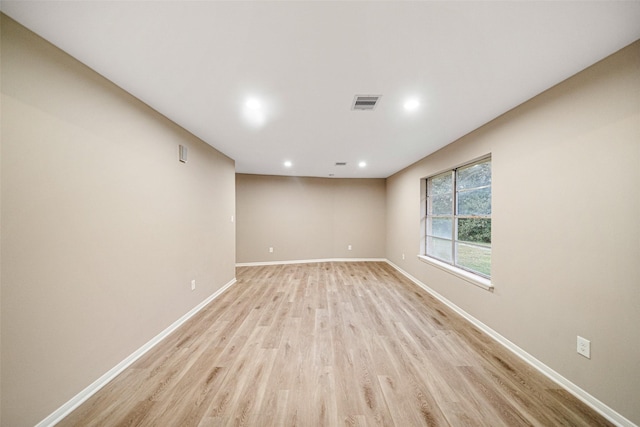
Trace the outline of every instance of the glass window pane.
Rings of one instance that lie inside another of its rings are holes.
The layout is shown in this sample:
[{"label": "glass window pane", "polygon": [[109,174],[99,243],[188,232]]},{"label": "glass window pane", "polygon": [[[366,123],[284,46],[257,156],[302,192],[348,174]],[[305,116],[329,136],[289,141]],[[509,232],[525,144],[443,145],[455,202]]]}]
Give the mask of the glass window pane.
[{"label": "glass window pane", "polygon": [[[426,254],[443,261],[483,276],[490,277],[491,255],[491,232],[492,192],[491,159],[486,159],[476,163],[458,168],[427,179],[427,200],[425,224],[426,233]],[[453,242],[451,237],[453,230]]]},{"label": "glass window pane", "polygon": [[491,187],[459,192],[457,195],[457,215],[491,215]]},{"label": "glass window pane", "polygon": [[450,240],[433,237],[427,237],[427,255],[443,260],[450,263],[453,263],[452,245],[452,241]]},{"label": "glass window pane", "polygon": [[469,166],[460,168],[457,171],[456,184],[457,190],[468,189],[491,185],[491,164],[490,159],[486,161]]},{"label": "glass window pane", "polygon": [[463,243],[456,243],[457,265],[464,268],[484,275],[489,277],[491,272],[491,247],[483,247],[465,244]]},{"label": "glass window pane", "polygon": [[476,244],[489,245],[491,244],[491,219],[487,218],[459,218],[457,221],[457,240],[476,243]]},{"label": "glass window pane", "polygon": [[453,189],[452,174],[450,171],[445,173],[428,179],[428,194],[433,195],[451,193]]},{"label": "glass window pane", "polygon": [[444,194],[432,196],[430,198],[430,210],[427,214],[442,215],[453,215],[453,198],[451,193],[447,194]]},{"label": "glass window pane", "polygon": [[453,235],[452,231],[453,223],[452,218],[429,218],[427,224],[427,235],[432,236],[439,237],[447,239],[451,239]]}]

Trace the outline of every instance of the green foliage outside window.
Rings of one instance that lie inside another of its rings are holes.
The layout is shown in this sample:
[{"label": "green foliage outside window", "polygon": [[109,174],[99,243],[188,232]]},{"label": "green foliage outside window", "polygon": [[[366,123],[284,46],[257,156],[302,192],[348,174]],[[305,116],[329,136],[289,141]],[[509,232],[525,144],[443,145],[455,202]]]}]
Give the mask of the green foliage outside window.
[{"label": "green foliage outside window", "polygon": [[490,244],[491,242],[491,219],[479,218],[481,219],[466,219],[462,218],[458,220],[458,240],[468,242]]}]

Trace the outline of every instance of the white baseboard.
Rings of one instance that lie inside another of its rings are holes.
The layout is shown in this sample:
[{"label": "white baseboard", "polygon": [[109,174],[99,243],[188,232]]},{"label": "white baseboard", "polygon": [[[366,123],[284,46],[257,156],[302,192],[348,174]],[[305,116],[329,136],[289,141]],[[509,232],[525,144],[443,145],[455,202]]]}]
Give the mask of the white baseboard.
[{"label": "white baseboard", "polygon": [[[334,258],[328,259],[281,261],[249,263],[237,263],[236,267],[326,262],[386,262],[403,275],[474,325],[524,361],[552,380],[617,426],[622,427],[638,427],[638,426],[555,371],[495,331],[387,259],[369,258]],[[103,387],[120,373],[184,323],[236,282],[235,278],[179,319],[151,340],[90,385],[39,423],[35,427],[52,427]]]},{"label": "white baseboard", "polygon": [[236,267],[259,266],[274,265],[293,264],[310,263],[333,262],[387,262],[386,258],[329,258],[327,259],[319,259],[297,260],[276,261],[258,262],[240,263],[236,263]]},{"label": "white baseboard", "polygon": [[50,427],[55,425],[112,380],[125,369],[154,347],[175,330],[196,314],[235,283],[237,283],[235,278],[229,282],[180,318],[129,356],[107,372],[63,405],[36,425],[36,427]]},{"label": "white baseboard", "polygon": [[620,427],[638,427],[637,425],[611,408],[534,357],[518,346],[453,303],[402,269],[387,259],[387,263],[410,280],[457,313],[502,345],[517,356],[566,390],[614,424]]}]

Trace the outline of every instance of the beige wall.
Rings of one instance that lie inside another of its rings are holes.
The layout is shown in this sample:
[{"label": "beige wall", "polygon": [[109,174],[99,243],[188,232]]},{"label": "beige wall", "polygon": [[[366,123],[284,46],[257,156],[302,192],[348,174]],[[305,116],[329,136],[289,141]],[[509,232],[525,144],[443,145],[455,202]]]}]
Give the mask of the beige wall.
[{"label": "beige wall", "polygon": [[[235,209],[235,183],[234,162],[208,146],[101,77],[9,19],[2,16],[2,246],[2,426],[33,426],[235,277],[235,224],[230,221]],[[189,161],[185,165],[178,161],[178,143],[189,147]],[[190,280],[197,279],[196,291],[190,291]]]},{"label": "beige wall", "polygon": [[[637,326],[640,322],[640,190],[640,47],[637,43],[394,176],[386,180],[354,180],[236,175],[230,160],[4,16],[2,20],[1,248],[2,425],[32,426],[234,277],[235,247],[238,262],[331,258],[379,258],[384,256],[618,412],[639,424],[640,347]],[[493,294],[418,261],[420,178],[490,153],[493,160]],[[574,352],[577,333],[592,341],[592,360],[585,359]],[[177,161],[177,144],[189,146],[189,161],[185,166]],[[237,241],[230,216],[237,216]],[[197,279],[197,291],[190,291],[190,279]],[[234,210],[234,178],[237,194],[237,214]]]},{"label": "beige wall", "polygon": [[[537,97],[449,146],[389,178],[387,182],[387,258],[526,351],[624,416],[640,425],[640,334],[640,175],[640,41]],[[493,235],[492,276],[496,292],[490,293],[418,260],[420,220],[420,178],[489,153],[493,156]],[[592,340],[592,357],[589,361],[576,353],[576,335]],[[413,255],[402,260],[402,252]]]},{"label": "beige wall", "polygon": [[[337,258],[384,258],[385,239],[385,181],[381,179],[345,179],[266,176],[238,174],[236,179],[237,239],[237,259],[238,263]],[[273,247],[275,252],[269,253],[268,248]],[[348,251],[348,245],[352,245],[352,250]]]}]

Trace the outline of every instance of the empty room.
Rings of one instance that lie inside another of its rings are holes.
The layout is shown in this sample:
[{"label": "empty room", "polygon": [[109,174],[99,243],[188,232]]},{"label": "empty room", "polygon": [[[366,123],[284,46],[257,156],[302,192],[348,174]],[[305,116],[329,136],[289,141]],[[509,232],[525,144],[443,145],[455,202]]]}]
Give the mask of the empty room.
[{"label": "empty room", "polygon": [[0,423],[1,427],[55,426],[640,426],[640,4],[635,1],[1,1],[0,270]]}]

